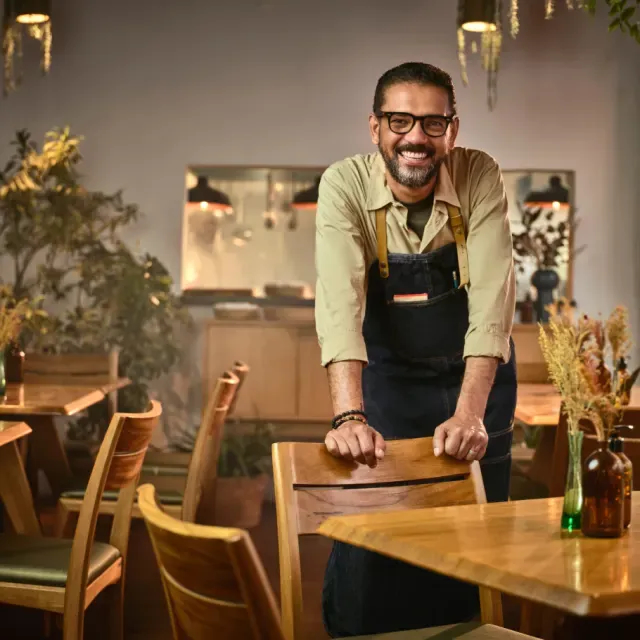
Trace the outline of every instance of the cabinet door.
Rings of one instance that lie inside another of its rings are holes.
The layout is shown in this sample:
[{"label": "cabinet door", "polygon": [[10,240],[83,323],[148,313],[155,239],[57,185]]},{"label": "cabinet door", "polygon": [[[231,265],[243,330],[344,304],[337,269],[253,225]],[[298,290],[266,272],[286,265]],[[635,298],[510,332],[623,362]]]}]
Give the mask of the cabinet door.
[{"label": "cabinet door", "polygon": [[250,371],[244,383],[235,408],[234,417],[246,420],[287,420],[296,418],[296,364],[297,338],[294,330],[283,327],[271,327],[260,324],[250,325],[213,323],[208,326],[207,339],[203,369],[203,390],[205,401],[213,389],[217,377],[226,369],[230,368],[235,360],[242,360],[249,365]]},{"label": "cabinet door", "polygon": [[298,373],[299,377],[298,418],[302,421],[313,421],[330,422],[333,416],[331,401],[326,370],[321,364],[321,354],[315,330],[312,325],[311,327],[300,327],[299,333]]}]

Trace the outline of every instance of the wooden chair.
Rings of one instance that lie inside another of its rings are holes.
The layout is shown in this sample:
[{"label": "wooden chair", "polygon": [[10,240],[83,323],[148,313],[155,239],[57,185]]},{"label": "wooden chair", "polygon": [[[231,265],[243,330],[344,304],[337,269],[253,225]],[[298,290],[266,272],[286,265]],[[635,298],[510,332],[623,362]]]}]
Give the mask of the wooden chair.
[{"label": "wooden chair", "polygon": [[[115,382],[118,378],[118,366],[119,352],[116,348],[104,353],[50,354],[28,353],[25,358],[24,365],[24,382],[44,383],[53,382],[57,384],[73,384],[82,381],[94,382],[109,389],[109,382]],[[108,390],[107,397],[110,419],[117,410],[117,389]]]},{"label": "wooden chair", "polygon": [[[478,462],[461,462],[447,456],[435,458],[431,438],[388,441],[385,459],[375,468],[339,460],[327,452],[324,444],[280,442],[272,446],[279,546],[282,622],[286,640],[301,640],[303,636],[303,610],[299,542],[299,536],[315,534],[317,528],[329,515],[478,503],[486,503],[484,487]],[[500,594],[487,588],[480,588],[482,621],[502,625],[502,608]],[[469,639],[500,637],[504,636],[487,634],[480,626],[476,632],[486,635],[468,635]],[[383,638],[403,638],[402,634],[391,634]]]},{"label": "wooden chair", "polygon": [[248,533],[239,529],[204,526],[185,522],[174,518],[162,511],[157,504],[153,485],[147,484],[140,487],[138,501],[150,535],[163,582],[175,640],[209,640],[215,638],[239,640],[284,640],[280,625],[276,601],[269,584],[266,574]]},{"label": "wooden chair", "polygon": [[[218,459],[228,409],[236,394],[240,381],[232,372],[226,372],[218,379],[214,392],[209,399],[201,426],[198,431],[194,448],[190,460],[184,494],[177,492],[165,492],[158,495],[167,512],[177,517],[193,522],[200,516],[205,523],[212,522],[212,513],[215,503],[215,494]],[[72,514],[80,513],[86,488],[80,487],[64,491],[58,499],[55,529],[56,535],[61,536],[69,532]],[[105,492],[99,508],[100,514],[112,515],[115,513],[117,492]],[[135,503],[132,516],[139,519],[142,515]],[[203,508],[199,514],[200,504]]]},{"label": "wooden chair", "polygon": [[[555,433],[555,443],[553,452],[552,465],[549,476],[549,496],[557,497],[564,496],[568,459],[567,418],[561,409],[559,423]],[[634,466],[634,471],[639,470],[634,475],[634,490],[640,490],[640,408],[626,408],[617,423],[633,426],[633,430],[626,433],[622,431],[622,437],[624,441],[624,450]],[[586,432],[583,440],[582,455],[583,461],[599,446],[592,427],[588,424],[583,426]]]},{"label": "wooden chair", "polygon": [[[69,540],[15,535],[0,535],[0,603],[32,608],[63,615],[63,640],[83,640],[84,612],[99,593],[110,587],[111,612],[111,638],[118,640],[123,638],[122,622],[125,568],[132,510],[139,473],[153,431],[158,423],[161,412],[160,403],[153,402],[148,412],[139,414],[116,413],[111,421],[91,473],[74,538]],[[105,487],[120,490],[108,544],[96,542],[94,538],[101,497]]]},{"label": "wooden chair", "polygon": [[[262,563],[248,533],[241,529],[205,526],[188,523],[174,518],[162,511],[156,500],[154,485],[147,484],[140,487],[138,502],[147,526],[160,570],[171,620],[174,640],[208,640],[214,638],[240,640],[285,640],[275,598]],[[388,640],[422,640],[442,638],[466,640],[526,640],[526,636],[488,625],[475,629],[470,625],[458,625],[458,630],[439,628],[421,632],[419,636],[413,631],[383,636]]]}]

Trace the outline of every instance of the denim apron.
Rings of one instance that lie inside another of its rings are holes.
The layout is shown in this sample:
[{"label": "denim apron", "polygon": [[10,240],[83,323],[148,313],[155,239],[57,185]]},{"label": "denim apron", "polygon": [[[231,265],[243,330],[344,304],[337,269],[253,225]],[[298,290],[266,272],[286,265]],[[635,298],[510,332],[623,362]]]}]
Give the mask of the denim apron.
[{"label": "denim apron", "polygon": [[[449,207],[449,217],[456,241],[426,254],[386,254],[386,210],[377,211],[378,259],[371,265],[368,281],[366,309],[363,330],[369,362],[362,375],[364,404],[369,423],[387,439],[410,438],[432,436],[436,427],[453,416],[460,391],[465,365],[463,358],[465,337],[469,324],[466,285],[469,279],[464,229],[458,208]],[[477,587],[345,543],[335,542],[326,569],[323,591],[323,620],[329,636],[336,638],[445,625],[471,620],[479,611],[479,596]],[[488,449],[480,464],[488,501],[507,501],[509,494],[512,434],[516,397],[515,353],[511,342],[511,359],[499,367],[488,400],[484,421],[489,437]]]}]

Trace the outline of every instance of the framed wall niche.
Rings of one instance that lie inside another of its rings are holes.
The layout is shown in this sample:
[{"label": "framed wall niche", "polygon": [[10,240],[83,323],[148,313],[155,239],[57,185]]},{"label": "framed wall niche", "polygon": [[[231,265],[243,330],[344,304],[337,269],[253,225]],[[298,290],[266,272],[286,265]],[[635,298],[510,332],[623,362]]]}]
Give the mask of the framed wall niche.
[{"label": "framed wall niche", "polygon": [[182,226],[181,290],[188,298],[202,295],[247,297],[252,296],[262,297],[277,288],[284,291],[303,292],[304,297],[313,298],[315,289],[315,214],[318,184],[325,167],[243,166],[190,165],[186,168]]},{"label": "framed wall niche", "polygon": [[[514,259],[516,263],[516,302],[521,303],[536,291],[532,290],[531,277],[540,266],[540,258],[546,246],[548,255],[554,256],[556,264],[550,267],[558,273],[560,282],[556,290],[556,296],[571,299],[573,295],[574,230],[575,220],[575,172],[571,170],[533,169],[502,170],[508,205],[508,212],[514,244]],[[540,234],[546,237],[545,241],[535,240]],[[557,248],[553,248],[554,240]]]}]

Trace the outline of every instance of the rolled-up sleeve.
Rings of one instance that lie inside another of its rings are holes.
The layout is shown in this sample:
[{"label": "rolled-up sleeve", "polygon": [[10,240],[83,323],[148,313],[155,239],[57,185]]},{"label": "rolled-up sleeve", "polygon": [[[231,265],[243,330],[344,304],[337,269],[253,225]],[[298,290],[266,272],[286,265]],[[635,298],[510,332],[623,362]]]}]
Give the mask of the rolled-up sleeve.
[{"label": "rolled-up sleeve", "polygon": [[510,356],[510,339],[515,309],[515,281],[512,242],[506,195],[500,170],[497,164],[492,160],[479,170],[477,179],[471,178],[470,211],[468,237],[468,251],[470,278],[469,292],[469,327],[465,342],[464,357],[477,356],[496,357],[506,363]]},{"label": "rolled-up sleeve", "polygon": [[362,332],[362,323],[365,304],[365,291],[366,261],[361,229],[352,199],[340,173],[330,167],[324,174],[320,184],[316,218],[316,265],[317,275],[315,309],[316,327],[320,348],[323,367],[332,362],[348,360],[367,361],[366,349]]}]

